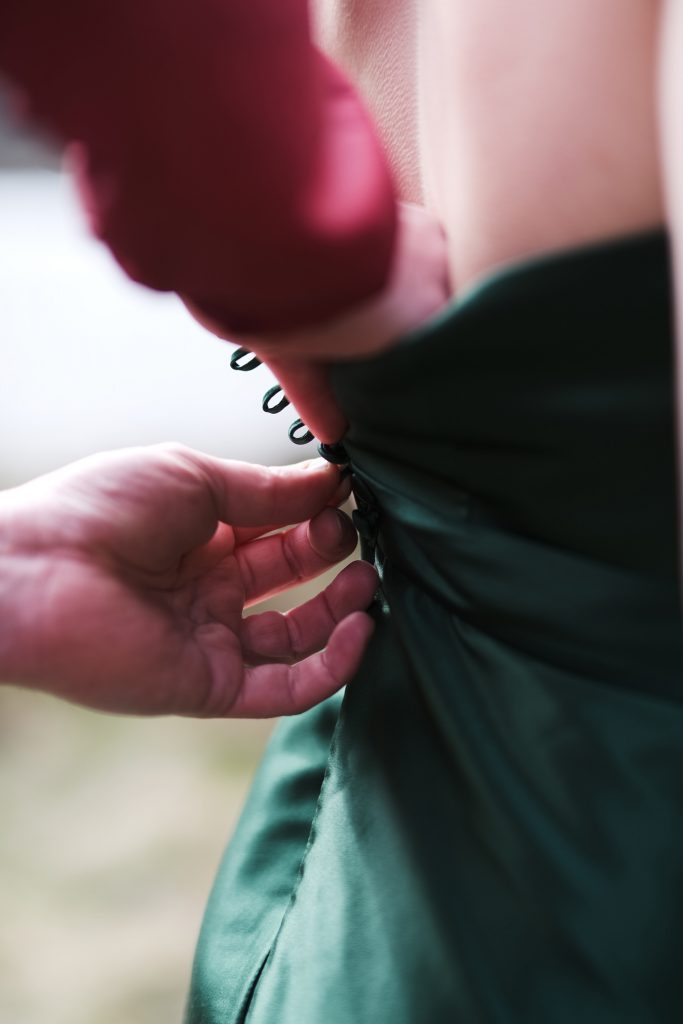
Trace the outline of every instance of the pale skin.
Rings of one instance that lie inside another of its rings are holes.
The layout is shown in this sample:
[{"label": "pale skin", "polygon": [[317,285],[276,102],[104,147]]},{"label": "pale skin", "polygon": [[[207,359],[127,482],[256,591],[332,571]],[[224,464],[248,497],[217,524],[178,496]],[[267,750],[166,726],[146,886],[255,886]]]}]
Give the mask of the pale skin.
[{"label": "pale skin", "polygon": [[[680,70],[683,51],[683,14],[678,0],[517,0],[341,0],[312,0],[321,44],[358,85],[378,124],[392,164],[401,199],[421,205],[446,235],[441,252],[434,232],[430,254],[435,280],[450,282],[442,304],[501,267],[548,253],[666,225],[671,235],[677,267],[683,266],[683,85]],[[316,387],[306,386],[312,371],[301,366],[303,343],[309,343],[312,360],[345,358],[347,345],[334,324],[303,341],[286,369],[294,378],[288,386],[305,420],[311,404],[311,419],[332,435],[340,426],[340,420],[315,408]],[[251,341],[277,369],[288,359],[285,344],[276,352],[277,337]],[[368,332],[368,353],[396,340],[396,335],[377,345],[377,331]],[[677,304],[683,306],[680,270],[676,271]],[[356,320],[352,345],[358,351],[361,328]]]},{"label": "pale skin", "polygon": [[314,0],[321,42],[360,86],[386,143],[402,199],[423,204],[443,225],[448,241],[448,270],[455,295],[494,269],[547,252],[633,232],[662,223],[665,219],[658,123],[658,76],[662,6],[659,0],[523,0],[501,0]]},{"label": "pale skin", "polygon": [[[270,611],[243,618],[244,608],[264,597],[316,576],[352,552],[357,538],[349,520],[334,507],[350,490],[337,469],[319,460],[299,466],[273,469],[212,458],[175,444],[96,455],[0,495],[0,679],[40,689],[89,707],[118,713],[258,717],[300,713],[333,693],[354,675],[373,626],[365,611],[377,585],[373,568],[359,561],[347,567],[321,594],[285,615]],[[290,523],[300,524],[274,535],[269,532]]]}]

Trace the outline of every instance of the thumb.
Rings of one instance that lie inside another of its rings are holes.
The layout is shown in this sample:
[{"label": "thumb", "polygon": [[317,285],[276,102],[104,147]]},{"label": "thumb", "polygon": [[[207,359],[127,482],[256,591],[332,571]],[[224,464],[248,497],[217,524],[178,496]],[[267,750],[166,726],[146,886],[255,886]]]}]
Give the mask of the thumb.
[{"label": "thumb", "polygon": [[181,456],[199,471],[203,486],[209,488],[217,519],[234,527],[273,528],[303,521],[317,514],[328,504],[342,500],[347,495],[338,468],[319,458],[289,466],[269,467],[217,458],[191,449],[184,449]]}]

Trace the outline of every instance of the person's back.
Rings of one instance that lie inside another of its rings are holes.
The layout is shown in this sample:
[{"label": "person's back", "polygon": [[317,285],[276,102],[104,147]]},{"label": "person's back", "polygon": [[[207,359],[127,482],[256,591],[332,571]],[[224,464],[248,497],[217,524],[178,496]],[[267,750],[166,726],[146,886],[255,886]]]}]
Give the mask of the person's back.
[{"label": "person's back", "polygon": [[426,203],[443,220],[449,239],[452,279],[456,293],[492,269],[537,254],[631,233],[663,223],[664,218],[657,125],[658,57],[661,4],[653,0],[557,0],[550,5],[540,0],[429,0],[315,0],[319,37],[325,49],[340,61],[361,88],[379,124],[404,199]]}]

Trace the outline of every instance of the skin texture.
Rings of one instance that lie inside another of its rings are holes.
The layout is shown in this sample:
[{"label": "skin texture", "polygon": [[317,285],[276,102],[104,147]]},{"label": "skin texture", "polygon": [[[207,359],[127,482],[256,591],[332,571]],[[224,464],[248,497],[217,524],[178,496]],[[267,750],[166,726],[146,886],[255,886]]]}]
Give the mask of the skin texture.
[{"label": "skin texture", "polygon": [[[500,267],[545,253],[651,228],[665,222],[657,105],[660,4],[653,0],[558,0],[550,6],[542,0],[482,0],[427,0],[313,0],[319,42],[357,85],[377,122],[402,199],[422,204],[446,234],[438,270],[436,244],[425,259],[425,248],[405,235],[405,262],[434,274],[432,281],[448,281],[440,305]],[[396,319],[385,318],[385,337],[377,344],[380,303],[362,308],[367,323],[340,318],[335,331],[302,332],[298,344],[289,335],[251,340],[280,375],[287,371],[289,392],[302,415],[328,434],[341,427],[338,418],[322,416],[315,406],[316,388],[306,387],[312,372],[297,377],[302,343],[323,358],[344,358],[345,353],[367,354],[396,341],[401,332]]]},{"label": "skin texture", "polygon": [[[323,593],[285,615],[269,611],[242,619],[245,606],[318,574],[352,552],[357,538],[349,520],[332,507],[350,491],[336,469],[319,460],[298,466],[273,469],[212,458],[175,444],[93,456],[0,496],[0,678],[47,691],[89,707],[122,713],[265,717],[301,712],[334,692],[354,674],[373,625],[362,611],[370,602],[377,584],[373,568],[359,561],[347,567]],[[276,534],[264,535],[288,523],[301,524]]]},{"label": "skin texture", "polygon": [[416,0],[315,0],[312,6],[318,41],[324,51],[334,56],[363,94],[390,159],[395,182],[402,198],[418,203],[422,197],[422,173],[417,135],[418,99],[416,85],[418,71],[416,39],[418,22]]},{"label": "skin texture", "polygon": [[482,0],[429,0],[418,5],[412,0],[314,0],[320,38],[327,51],[345,67],[376,117],[404,200],[423,201],[444,225],[449,241],[449,275],[456,293],[503,264],[545,252],[637,230],[664,221],[657,125],[657,54],[661,5],[655,0],[562,0],[549,5],[542,0]]}]

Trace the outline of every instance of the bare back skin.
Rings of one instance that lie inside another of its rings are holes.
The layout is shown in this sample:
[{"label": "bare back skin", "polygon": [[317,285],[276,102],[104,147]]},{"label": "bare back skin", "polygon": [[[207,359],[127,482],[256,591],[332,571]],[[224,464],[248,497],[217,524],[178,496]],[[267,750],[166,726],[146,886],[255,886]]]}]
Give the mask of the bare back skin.
[{"label": "bare back skin", "polygon": [[389,152],[402,199],[425,204],[447,228],[451,280],[457,293],[500,266],[545,253],[662,225],[665,219],[658,136],[658,64],[660,5],[656,0],[498,0],[315,0],[314,11],[320,45],[348,71],[368,101]]}]

